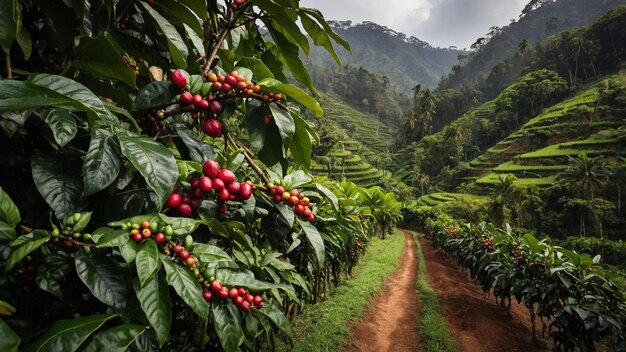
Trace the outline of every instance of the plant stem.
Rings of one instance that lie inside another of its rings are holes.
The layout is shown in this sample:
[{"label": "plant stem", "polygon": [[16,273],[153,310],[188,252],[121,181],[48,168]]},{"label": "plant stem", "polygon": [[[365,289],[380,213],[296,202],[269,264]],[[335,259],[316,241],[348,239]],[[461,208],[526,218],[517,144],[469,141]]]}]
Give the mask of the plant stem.
[{"label": "plant stem", "polygon": [[228,10],[227,14],[229,15],[227,22],[222,28],[217,40],[210,52],[208,56],[203,70],[202,75],[206,77],[207,76],[212,65],[217,56],[217,54],[228,34],[232,29],[237,27],[236,22],[245,12],[245,7],[249,6],[249,1],[246,5],[235,12]]},{"label": "plant stem", "polygon": [[250,155],[250,153],[247,148],[243,147],[244,146],[239,146],[232,136],[231,134],[225,133],[224,136],[227,141],[235,148],[241,148],[243,152],[244,157],[249,166],[252,168],[255,173],[257,173],[265,184],[271,183],[270,182],[266,175],[254,161]]},{"label": "plant stem", "polygon": [[6,65],[7,79],[13,79],[11,64],[11,59],[9,54],[7,54],[6,57]]}]

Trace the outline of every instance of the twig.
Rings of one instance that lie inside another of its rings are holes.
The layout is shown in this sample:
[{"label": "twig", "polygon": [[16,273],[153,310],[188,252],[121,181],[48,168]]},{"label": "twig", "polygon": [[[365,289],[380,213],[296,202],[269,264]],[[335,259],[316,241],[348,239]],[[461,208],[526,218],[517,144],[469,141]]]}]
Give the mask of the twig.
[{"label": "twig", "polygon": [[6,65],[7,79],[13,79],[11,64],[11,59],[9,54],[6,54]]},{"label": "twig", "polygon": [[248,164],[253,170],[263,181],[266,184],[270,183],[270,182],[266,175],[254,161],[250,155],[250,153],[246,148],[242,146],[240,147],[234,139],[231,134],[225,133],[224,136],[233,146],[235,148],[241,148],[245,159]]}]

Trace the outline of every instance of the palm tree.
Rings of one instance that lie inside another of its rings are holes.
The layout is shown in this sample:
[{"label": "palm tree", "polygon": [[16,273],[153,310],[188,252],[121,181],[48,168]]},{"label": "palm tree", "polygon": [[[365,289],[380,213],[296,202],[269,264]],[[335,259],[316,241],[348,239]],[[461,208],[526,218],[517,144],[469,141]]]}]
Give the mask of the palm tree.
[{"label": "palm tree", "polygon": [[527,39],[523,39],[520,43],[518,47],[519,51],[519,53],[524,54],[528,52],[532,47],[532,46],[529,40]]},{"label": "palm tree", "polygon": [[419,109],[418,111],[421,118],[426,131],[431,132],[432,122],[432,118],[435,112],[436,106],[434,96],[429,88],[427,88],[422,90],[418,102]]},{"label": "palm tree", "polygon": [[580,220],[579,232],[580,236],[584,236],[586,232],[585,218],[585,214],[588,209],[588,205],[586,201],[588,190],[590,198],[593,202],[594,196],[594,188],[596,189],[603,184],[610,175],[611,172],[602,156],[591,158],[585,153],[581,153],[576,158],[569,156],[569,164],[567,169],[558,175],[557,179],[570,183],[572,189],[577,188],[580,201],[571,203],[579,206]]}]

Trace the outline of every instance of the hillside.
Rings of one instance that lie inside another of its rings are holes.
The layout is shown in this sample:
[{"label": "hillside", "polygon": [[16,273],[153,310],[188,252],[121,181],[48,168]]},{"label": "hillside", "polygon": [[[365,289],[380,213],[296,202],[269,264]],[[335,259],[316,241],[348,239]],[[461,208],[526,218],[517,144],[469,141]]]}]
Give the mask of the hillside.
[{"label": "hillside", "polygon": [[[478,38],[472,48],[472,52],[441,82],[440,87],[445,88],[457,88],[463,85],[483,84],[488,75],[493,74],[497,75],[502,68],[497,65],[506,59],[515,56],[521,49],[521,43],[526,39],[531,47],[547,37],[573,28],[587,25],[591,23],[598,17],[604,15],[618,6],[624,4],[624,0],[540,0],[529,2],[535,6],[528,6],[521,15],[519,19],[504,27],[492,27],[485,37]],[[512,80],[523,71],[526,62],[516,64],[516,74],[510,76]],[[492,90],[488,96],[494,96],[497,91]],[[488,91],[487,86],[481,86],[481,90]]]},{"label": "hillside", "polygon": [[[378,73],[388,77],[392,85],[409,92],[417,83],[429,87],[435,87],[442,76],[448,73],[453,65],[457,64],[457,57],[462,51],[452,49],[436,48],[412,36],[408,37],[404,34],[392,30],[386,27],[370,22],[354,24],[350,21],[329,21],[335,31],[349,42],[352,50],[352,54],[341,48],[335,48],[343,64],[351,64],[362,67],[372,72]],[[332,71],[335,70],[336,64],[328,54],[319,49],[315,49],[311,51],[308,66],[314,63]]]}]

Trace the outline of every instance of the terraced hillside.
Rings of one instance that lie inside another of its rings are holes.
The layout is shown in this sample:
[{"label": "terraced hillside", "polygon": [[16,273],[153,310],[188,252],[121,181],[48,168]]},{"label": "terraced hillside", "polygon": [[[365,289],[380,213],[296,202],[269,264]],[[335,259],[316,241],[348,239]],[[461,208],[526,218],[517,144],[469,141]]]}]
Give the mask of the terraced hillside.
[{"label": "terraced hillside", "polygon": [[[626,156],[626,117],[624,113],[607,107],[601,104],[599,91],[602,85],[606,84],[606,80],[600,80],[581,89],[570,98],[547,109],[480,156],[470,162],[470,167],[466,174],[465,181],[470,183],[469,190],[479,193],[487,193],[491,186],[500,182],[499,174],[514,174],[517,178],[517,183],[522,184],[549,185],[553,183],[557,174],[567,168],[569,158],[583,153],[593,156],[603,155],[610,161],[617,160],[619,156]],[[611,77],[626,83],[626,70],[618,75]]]},{"label": "terraced hillside", "polygon": [[439,192],[427,194],[422,196],[417,199],[416,204],[418,206],[426,205],[427,206],[434,206],[450,201],[466,199],[483,199],[482,197],[469,194],[457,193]]}]

